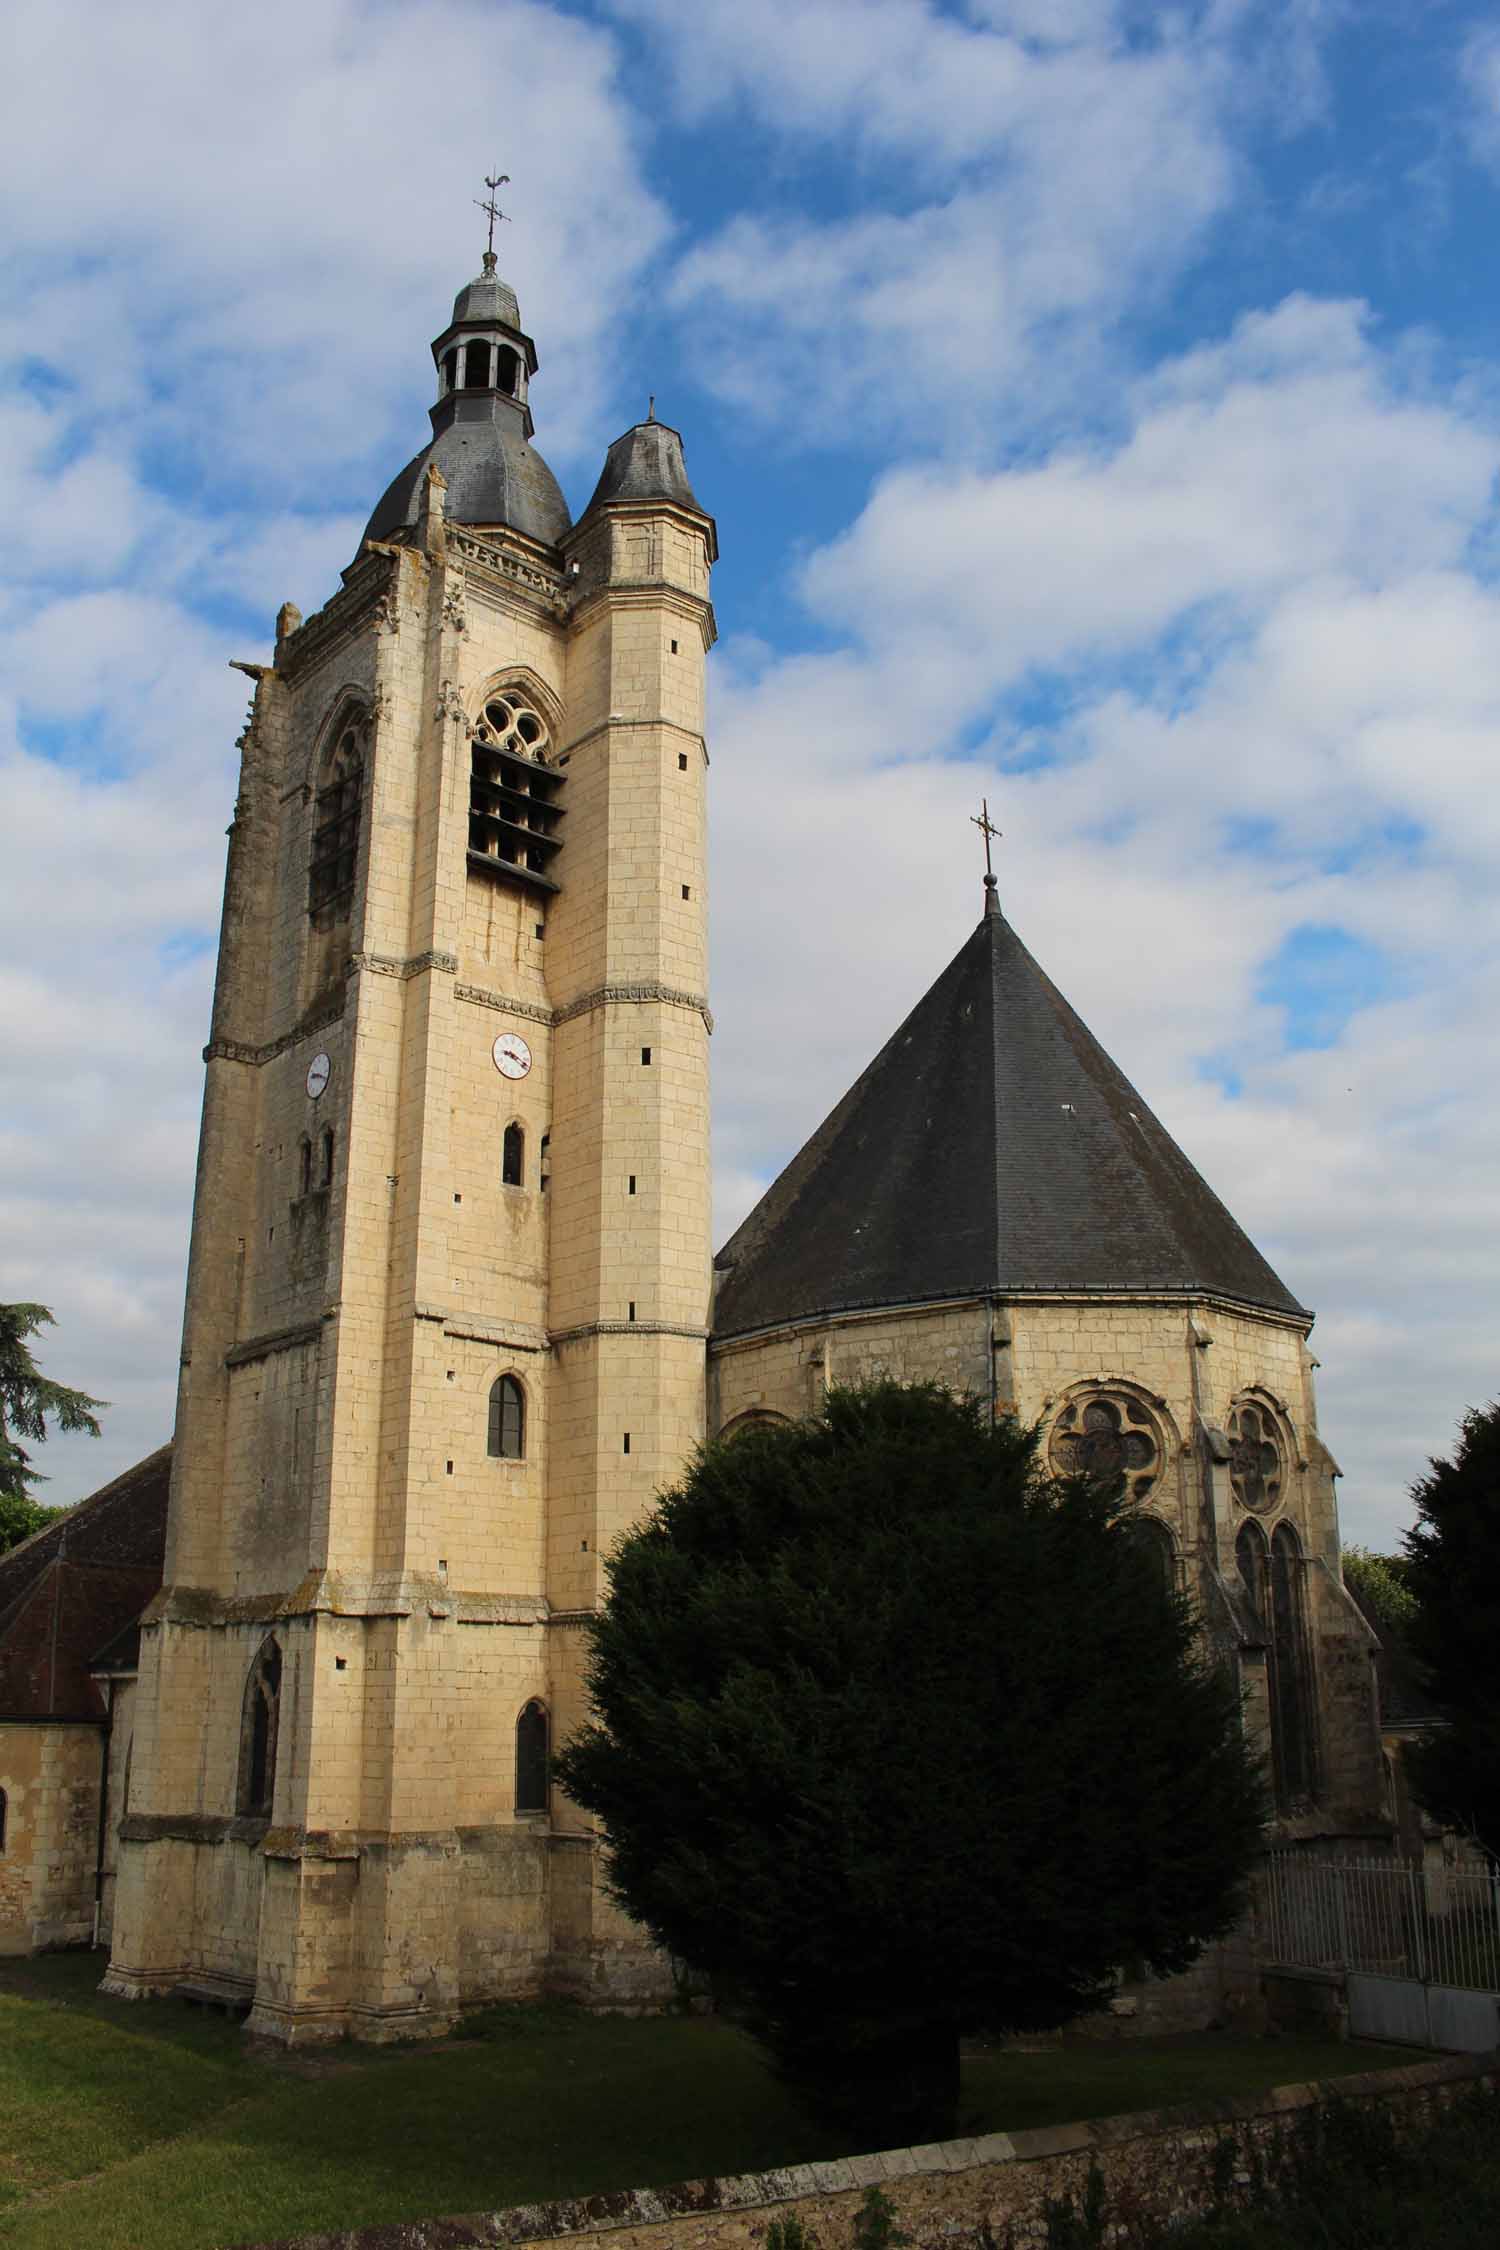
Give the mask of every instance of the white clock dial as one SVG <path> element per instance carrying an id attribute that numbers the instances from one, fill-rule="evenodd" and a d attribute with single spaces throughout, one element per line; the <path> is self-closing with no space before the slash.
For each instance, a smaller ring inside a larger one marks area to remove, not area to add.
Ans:
<path id="1" fill-rule="evenodd" d="M 501 1033 L 493 1043 L 492 1053 L 496 1068 L 509 1079 L 521 1079 L 528 1073 L 532 1065 L 532 1053 L 526 1041 L 515 1033 Z"/>
<path id="2" fill-rule="evenodd" d="M 327 1052 L 318 1052 L 309 1065 L 306 1076 L 306 1092 L 312 1100 L 318 1099 L 327 1086 L 331 1073 L 331 1063 Z"/>

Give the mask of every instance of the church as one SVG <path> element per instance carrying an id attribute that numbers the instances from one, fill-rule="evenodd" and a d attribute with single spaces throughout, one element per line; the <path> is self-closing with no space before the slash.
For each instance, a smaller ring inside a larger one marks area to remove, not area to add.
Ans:
<path id="1" fill-rule="evenodd" d="M 1278 1278 L 1022 945 L 988 877 L 978 921 L 921 1002 L 717 1256 L 710 1240 L 705 687 L 717 529 L 693 493 L 678 432 L 651 417 L 616 440 L 577 522 L 531 438 L 537 351 L 490 252 L 435 342 L 431 438 L 379 499 L 338 593 L 313 617 L 283 607 L 241 742 L 206 1078 L 162 1573 L 110 1683 L 96 1932 L 110 1941 L 106 1989 L 129 1997 L 179 1991 L 246 2009 L 249 2029 L 288 2043 L 433 2035 L 474 2006 L 549 1992 L 601 2007 L 650 2008 L 671 1995 L 671 1969 L 607 1898 L 591 1826 L 548 1782 L 548 1752 L 582 1717 L 585 1635 L 610 1549 L 706 1435 L 816 1410 L 827 1386 L 877 1375 L 941 1379 L 1035 1425 L 1056 1468 L 1123 1475 L 1171 1581 L 1190 1590 L 1269 1754 L 1280 1836 L 1322 1851 L 1389 1836 L 1369 1629 L 1341 1583 L 1333 1462 L 1318 1435 L 1308 1313 Z M 0 1684 L 10 1618 L 0 1580 Z"/>

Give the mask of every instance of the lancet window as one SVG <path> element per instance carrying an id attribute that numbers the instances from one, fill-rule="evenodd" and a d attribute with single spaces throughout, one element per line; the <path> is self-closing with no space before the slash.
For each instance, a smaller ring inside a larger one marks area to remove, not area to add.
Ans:
<path id="1" fill-rule="evenodd" d="M 326 911 L 335 915 L 348 912 L 355 880 L 364 766 L 364 727 L 359 719 L 351 719 L 338 729 L 334 745 L 324 760 L 323 777 L 316 793 L 308 894 L 309 911 L 315 914 Z"/>
<path id="2" fill-rule="evenodd" d="M 1143 1501 L 1158 1484 L 1162 1468 L 1164 1447 L 1150 1411 L 1128 1392 L 1100 1391 L 1065 1403 L 1054 1424 L 1048 1452 L 1055 1474 L 1078 1475 L 1109 1484 L 1122 1477 L 1127 1498 Z"/>
<path id="3" fill-rule="evenodd" d="M 1270 1582 L 1270 1617 L 1272 1653 L 1273 1740 L 1276 1748 L 1278 1792 L 1287 1806 L 1311 1795 L 1316 1781 L 1311 1652 L 1306 1613 L 1306 1566 L 1297 1532 L 1285 1521 L 1276 1528 L 1271 1541 Z"/>
<path id="4" fill-rule="evenodd" d="M 549 1721 L 545 1705 L 534 1698 L 526 1704 L 518 1717 L 516 1729 L 516 1811 L 521 1812 L 546 1812 L 548 1804 Z"/>
<path id="5" fill-rule="evenodd" d="M 1265 1639 L 1268 1708 L 1274 1788 L 1278 1805 L 1285 1812 L 1312 1795 L 1316 1786 L 1316 1734 L 1311 1647 L 1306 1614 L 1306 1564 L 1298 1536 L 1291 1524 L 1280 1523 L 1270 1541 L 1258 1523 L 1246 1518 L 1235 1539 L 1238 1572 Z"/>
<path id="6" fill-rule="evenodd" d="M 270 1817 L 274 1792 L 282 1655 L 274 1636 L 263 1643 L 247 1679 L 242 1714 L 238 1812 L 243 1816 Z"/>
<path id="7" fill-rule="evenodd" d="M 490 1389 L 487 1450 L 491 1458 L 520 1459 L 525 1458 L 525 1395 L 520 1383 L 514 1376 L 506 1375 L 497 1379 Z"/>
<path id="8" fill-rule="evenodd" d="M 525 1141 L 524 1130 L 518 1122 L 513 1121 L 505 1127 L 502 1148 L 502 1184 L 519 1187 L 524 1184 L 524 1155 Z"/>
<path id="9" fill-rule="evenodd" d="M 468 862 L 471 870 L 548 894 L 560 888 L 550 869 L 563 843 L 558 829 L 565 814 L 558 800 L 565 778 L 548 760 L 552 746 L 549 725 L 522 688 L 508 686 L 491 694 L 472 736 Z"/>

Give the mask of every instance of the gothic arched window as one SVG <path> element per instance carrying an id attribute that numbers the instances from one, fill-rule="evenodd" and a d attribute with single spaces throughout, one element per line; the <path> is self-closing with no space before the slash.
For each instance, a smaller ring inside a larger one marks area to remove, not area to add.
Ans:
<path id="1" fill-rule="evenodd" d="M 551 729 L 525 688 L 508 684 L 489 693 L 471 741 L 469 860 L 488 862 L 486 872 L 508 871 L 505 877 L 550 894 L 559 887 L 548 869 L 562 845 L 557 829 L 562 809 L 556 800 L 566 780 L 560 769 L 547 763 Z"/>
<path id="2" fill-rule="evenodd" d="M 1306 1620 L 1305 1560 L 1296 1531 L 1286 1522 L 1277 1526 L 1271 1542 L 1270 1578 L 1271 1680 L 1273 1731 L 1279 1796 L 1285 1804 L 1311 1795 L 1315 1781 L 1315 1753 L 1311 1655 Z"/>
<path id="3" fill-rule="evenodd" d="M 1265 1535 L 1258 1524 L 1246 1520 L 1241 1525 L 1236 1538 L 1235 1553 L 1238 1573 L 1257 1619 L 1266 1624 L 1269 1551 Z"/>
<path id="4" fill-rule="evenodd" d="M 545 1705 L 533 1698 L 525 1705 L 518 1718 L 516 1729 L 516 1811 L 521 1812 L 545 1812 L 548 1808 L 549 1721 Z"/>
<path id="5" fill-rule="evenodd" d="M 1058 1413 L 1049 1447 L 1053 1470 L 1060 1475 L 1079 1475 L 1107 1484 L 1123 1476 L 1126 1497 L 1138 1501 L 1147 1498 L 1161 1474 L 1163 1450 L 1153 1417 L 1137 1399 L 1125 1392 L 1101 1391 L 1070 1400 Z"/>
<path id="6" fill-rule="evenodd" d="M 309 876 L 308 904 L 310 913 L 327 908 L 346 914 L 354 887 L 364 762 L 361 721 L 352 717 L 337 730 L 336 740 L 324 763 L 324 776 L 316 794 Z"/>
<path id="7" fill-rule="evenodd" d="M 1284 1481 L 1284 1457 L 1276 1418 L 1270 1407 L 1258 1398 L 1236 1402 L 1229 1417 L 1229 1433 L 1232 1441 L 1229 1466 L 1232 1491 L 1241 1505 L 1260 1513 L 1273 1512 L 1282 1497 Z"/>
<path id="8" fill-rule="evenodd" d="M 518 1122 L 512 1121 L 505 1129 L 503 1140 L 502 1167 L 502 1184 L 518 1187 L 524 1185 L 524 1130 Z"/>
<path id="9" fill-rule="evenodd" d="M 1143 1513 L 1127 1518 L 1127 1525 L 1133 1536 L 1140 1540 L 1160 1575 L 1163 1587 L 1169 1594 L 1177 1591 L 1178 1583 L 1176 1543 L 1167 1525 L 1151 1514 Z"/>
<path id="10" fill-rule="evenodd" d="M 278 1642 L 271 1636 L 262 1645 L 248 1675 L 242 1709 L 238 1811 L 241 1816 L 270 1817 L 274 1793 L 282 1659 Z"/>
<path id="11" fill-rule="evenodd" d="M 491 1458 L 522 1459 L 525 1453 L 525 1397 L 521 1384 L 514 1376 L 506 1375 L 494 1381 L 489 1396 L 488 1437 L 487 1450 Z"/>

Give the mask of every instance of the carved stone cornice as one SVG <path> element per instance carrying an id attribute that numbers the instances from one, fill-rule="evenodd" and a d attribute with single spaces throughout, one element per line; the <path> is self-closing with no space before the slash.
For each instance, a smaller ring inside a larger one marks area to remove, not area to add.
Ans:
<path id="1" fill-rule="evenodd" d="M 348 977 L 358 972 L 398 978 L 405 981 L 428 970 L 455 975 L 458 966 L 457 957 L 451 953 L 430 950 L 407 958 L 373 953 L 357 953 L 350 956 L 345 972 Z"/>
<path id="2" fill-rule="evenodd" d="M 263 1334 L 238 1343 L 225 1353 L 224 1365 L 231 1368 L 314 1343 L 320 1339 L 323 1323 L 321 1319 Z"/>
<path id="3" fill-rule="evenodd" d="M 555 1011 L 545 1004 L 528 1001 L 494 990 L 470 984 L 456 984 L 455 998 L 486 1008 L 519 1016 L 526 1020 L 550 1027 L 555 1020 Z"/>
<path id="4" fill-rule="evenodd" d="M 553 1021 L 558 1026 L 602 1006 L 658 1004 L 686 1009 L 700 1014 L 709 1033 L 713 1032 L 713 1018 L 705 995 L 654 982 L 603 984 L 554 1010 Z"/>
<path id="5" fill-rule="evenodd" d="M 612 1320 L 588 1322 L 568 1329 L 550 1331 L 548 1340 L 553 1347 L 583 1339 L 608 1335 L 643 1336 L 675 1336 L 706 1343 L 710 1333 L 707 1326 L 647 1320 Z"/>
<path id="6" fill-rule="evenodd" d="M 341 1020 L 344 1014 L 345 998 L 341 996 L 272 1041 L 257 1045 L 229 1039 L 212 1040 L 203 1050 L 204 1063 L 224 1059 L 256 1065 L 263 1064 Z"/>

